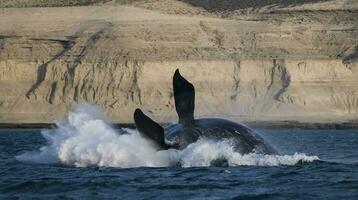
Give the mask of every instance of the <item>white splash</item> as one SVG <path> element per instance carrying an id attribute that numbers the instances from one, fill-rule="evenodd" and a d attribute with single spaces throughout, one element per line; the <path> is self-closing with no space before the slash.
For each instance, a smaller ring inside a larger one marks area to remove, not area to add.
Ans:
<path id="1" fill-rule="evenodd" d="M 121 129 L 117 130 L 111 127 L 104 117 L 95 106 L 83 103 L 77 106 L 73 112 L 70 112 L 66 121 L 59 121 L 56 128 L 43 130 L 41 133 L 48 143 L 48 145 L 41 147 L 38 151 L 32 152 L 26 152 L 16 157 L 18 160 L 23 161 L 41 163 L 61 163 L 80 167 L 93 166 L 122 167 L 122 168 L 137 167 L 160 167 L 171 166 L 179 164 L 184 167 L 210 166 L 212 162 L 218 159 L 225 159 L 229 166 L 248 165 L 273 166 L 282 165 L 294 165 L 300 162 L 311 162 L 319 158 L 315 156 L 309 156 L 299 153 L 281 156 L 275 155 L 250 154 L 242 155 L 234 150 L 229 140 L 225 140 L 217 142 L 201 139 L 182 150 L 169 150 L 157 151 L 155 145 L 141 136 L 136 130 L 126 129 Z"/>
<path id="2" fill-rule="evenodd" d="M 296 153 L 293 155 L 267 155 L 252 153 L 243 155 L 235 151 L 229 140 L 217 142 L 202 139 L 190 145 L 186 148 L 179 152 L 181 161 L 183 167 L 210 166 L 212 162 L 218 159 L 223 159 L 227 161 L 229 166 L 237 166 L 244 165 L 248 166 L 252 165 L 263 166 L 294 165 L 300 162 L 312 162 L 320 159 L 316 156 L 308 156 L 303 153 Z"/>

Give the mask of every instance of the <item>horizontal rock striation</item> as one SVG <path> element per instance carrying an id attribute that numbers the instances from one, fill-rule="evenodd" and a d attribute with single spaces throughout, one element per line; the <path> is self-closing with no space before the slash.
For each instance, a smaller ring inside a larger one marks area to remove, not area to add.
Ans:
<path id="1" fill-rule="evenodd" d="M 101 6 L 54 8 L 16 8 L 0 10 L 0 83 L 0 123 L 50 123 L 59 118 L 64 117 L 74 104 L 84 101 L 99 105 L 111 118 L 114 122 L 131 123 L 134 109 L 138 107 L 143 108 L 160 122 L 168 122 L 176 119 L 171 82 L 172 75 L 175 69 L 179 68 L 184 76 L 194 83 L 196 90 L 196 113 L 198 117 L 213 116 L 250 121 L 272 121 L 291 120 L 303 122 L 317 122 L 346 121 L 358 119 L 358 10 L 336 8 L 309 10 L 305 4 L 293 7 L 259 11 L 245 15 L 234 10 L 227 18 L 218 17 L 215 13 L 194 16 L 166 14 L 162 8 L 149 10 L 132 6 L 106 5 Z"/>

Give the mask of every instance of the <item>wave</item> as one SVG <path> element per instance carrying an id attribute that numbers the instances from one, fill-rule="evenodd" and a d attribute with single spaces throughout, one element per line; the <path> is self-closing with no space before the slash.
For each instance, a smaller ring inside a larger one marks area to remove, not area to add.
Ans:
<path id="1" fill-rule="evenodd" d="M 46 164 L 59 163 L 80 167 L 95 166 L 128 168 L 135 167 L 165 167 L 169 166 L 196 167 L 216 165 L 238 166 L 243 165 L 269 166 L 288 165 L 293 165 L 303 162 L 312 162 L 320 159 L 316 156 L 308 156 L 303 153 L 296 153 L 293 155 L 265 155 L 253 153 L 243 155 L 235 151 L 230 140 L 214 141 L 206 139 L 201 139 L 181 150 L 173 149 L 158 151 L 155 145 L 140 135 L 136 130 L 130 129 L 114 129 L 107 121 L 106 117 L 96 107 L 86 103 L 80 103 L 73 111 L 68 114 L 68 119 L 56 122 L 56 128 L 42 130 L 41 133 L 48 143 L 36 151 L 26 152 L 15 157 L 22 162 L 48 163 Z"/>

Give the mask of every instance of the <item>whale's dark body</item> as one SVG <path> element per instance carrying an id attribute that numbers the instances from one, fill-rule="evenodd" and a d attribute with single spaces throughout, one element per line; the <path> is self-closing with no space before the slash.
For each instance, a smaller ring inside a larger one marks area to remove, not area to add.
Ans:
<path id="1" fill-rule="evenodd" d="M 176 124 L 165 128 L 165 136 L 166 140 L 170 141 L 175 147 L 180 149 L 190 144 L 196 142 L 200 138 L 206 138 L 217 141 L 225 139 L 229 140 L 233 145 L 236 151 L 242 154 L 246 154 L 252 152 L 264 154 L 277 154 L 277 152 L 257 134 L 251 130 L 247 127 L 243 125 L 232 122 L 228 120 L 212 118 L 204 118 L 195 120 L 193 126 L 184 126 L 180 124 Z"/>
<path id="2" fill-rule="evenodd" d="M 193 85 L 180 75 L 179 70 L 176 70 L 173 79 L 173 86 L 176 110 L 179 117 L 179 123 L 167 126 L 166 128 L 161 127 L 160 125 L 142 113 L 144 112 L 137 108 L 134 114 L 134 118 L 137 128 L 142 135 L 151 140 L 157 145 L 159 149 L 170 149 L 168 148 L 182 149 L 201 138 L 205 138 L 216 141 L 223 140 L 229 140 L 232 144 L 236 151 L 242 154 L 246 154 L 252 152 L 264 154 L 277 154 L 277 151 L 271 146 L 259 135 L 244 125 L 227 120 L 218 118 L 212 118 L 194 119 L 195 90 Z"/>

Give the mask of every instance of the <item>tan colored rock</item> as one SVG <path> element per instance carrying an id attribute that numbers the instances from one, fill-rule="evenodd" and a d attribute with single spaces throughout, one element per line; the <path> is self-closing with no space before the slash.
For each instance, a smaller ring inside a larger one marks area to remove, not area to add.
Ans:
<path id="1" fill-rule="evenodd" d="M 219 13 L 211 13 L 202 8 L 193 8 L 181 1 L 180 6 L 203 10 L 196 14 L 192 11 L 178 15 L 167 14 L 165 9 L 156 7 L 154 2 L 150 10 L 131 6 L 112 5 L 81 7 L 51 8 L 22 8 L 0 9 L 0 123 L 49 123 L 64 116 L 77 102 L 86 101 L 99 105 L 114 121 L 123 123 L 132 122 L 132 115 L 135 108 L 140 107 L 144 109 L 161 122 L 176 120 L 171 82 L 172 75 L 175 69 L 179 68 L 184 76 L 194 83 L 196 90 L 196 113 L 197 117 L 210 116 L 217 116 L 248 121 L 263 120 L 267 121 L 292 120 L 307 122 L 346 121 L 358 118 L 358 27 L 354 19 L 358 19 L 357 10 L 347 10 L 341 8 L 344 4 L 330 5 L 325 11 L 319 10 L 324 4 L 302 5 L 286 8 L 264 9 L 245 15 L 234 10 L 227 19 L 217 18 Z M 337 19 L 350 19 L 343 22 Z"/>

